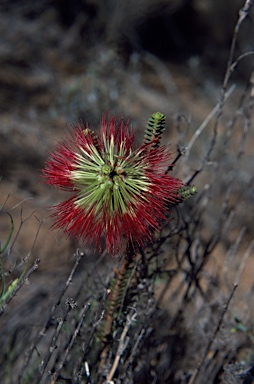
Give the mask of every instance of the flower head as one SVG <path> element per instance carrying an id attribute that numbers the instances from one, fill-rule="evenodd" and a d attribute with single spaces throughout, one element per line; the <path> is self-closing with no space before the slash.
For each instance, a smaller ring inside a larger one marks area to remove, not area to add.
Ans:
<path id="1" fill-rule="evenodd" d="M 64 232 L 90 244 L 99 245 L 101 238 L 105 236 L 107 250 L 111 253 L 120 252 L 129 241 L 132 245 L 144 246 L 146 242 L 152 240 L 154 230 L 158 230 L 168 208 L 168 205 L 180 201 L 178 191 L 184 184 L 166 173 L 170 156 L 166 147 L 159 145 L 159 135 L 152 137 L 146 134 L 152 131 L 147 129 L 144 142 L 140 147 L 136 147 L 134 141 L 135 136 L 128 124 L 121 120 L 117 122 L 115 117 L 108 117 L 104 114 L 101 121 L 100 131 L 97 136 L 87 124 L 86 128 L 82 123 L 73 127 L 70 136 L 56 146 L 46 163 L 43 173 L 45 182 L 53 186 L 70 192 L 72 196 L 67 200 L 53 207 L 52 215 L 56 220 L 52 228 L 63 228 Z"/>

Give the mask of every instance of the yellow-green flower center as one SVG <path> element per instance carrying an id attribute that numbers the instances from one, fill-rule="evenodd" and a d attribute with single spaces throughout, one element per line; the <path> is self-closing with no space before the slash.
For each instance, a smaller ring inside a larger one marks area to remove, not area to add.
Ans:
<path id="1" fill-rule="evenodd" d="M 71 173 L 71 178 L 77 192 L 76 206 L 83 209 L 87 212 L 91 211 L 96 215 L 105 214 L 111 216 L 115 213 L 121 214 L 125 214 L 128 210 L 129 205 L 137 203 L 137 198 L 145 200 L 145 193 L 148 189 L 150 184 L 145 172 L 146 167 L 137 154 L 131 153 L 124 155 L 124 147 L 120 147 L 119 153 L 115 154 L 112 140 L 108 142 L 103 143 L 108 150 L 101 154 L 94 146 L 90 146 L 92 150 L 89 154 L 82 148 L 82 154 L 77 154 L 75 168 Z"/>

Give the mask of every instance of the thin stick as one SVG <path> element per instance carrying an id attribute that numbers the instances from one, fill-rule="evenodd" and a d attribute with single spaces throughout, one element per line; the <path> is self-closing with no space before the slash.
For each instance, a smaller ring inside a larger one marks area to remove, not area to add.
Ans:
<path id="1" fill-rule="evenodd" d="M 190 140 L 186 148 L 185 156 L 184 157 L 184 162 L 187 162 L 189 157 L 190 151 L 193 145 L 199 136 L 203 131 L 211 120 L 216 114 L 219 110 L 220 106 L 220 101 L 213 109 L 199 127 L 195 132 L 191 139 Z M 226 101 L 231 95 L 235 89 L 236 88 L 235 84 L 233 84 L 226 93 L 224 101 Z"/>
<path id="2" fill-rule="evenodd" d="M 65 350 L 64 356 L 62 360 L 61 360 L 57 369 L 52 375 L 51 384 L 55 384 L 57 382 L 60 372 L 62 369 L 73 346 L 76 339 L 79 333 L 85 317 L 90 305 L 90 303 L 86 303 L 83 307 L 80 313 L 80 320 L 79 320 L 75 330 Z"/>
<path id="3" fill-rule="evenodd" d="M 227 68 L 223 84 L 223 89 L 225 90 L 228 84 L 229 79 L 235 66 L 233 62 L 233 58 L 235 50 L 236 44 L 237 39 L 240 27 L 243 22 L 247 16 L 249 12 L 251 5 L 252 7 L 253 0 L 246 0 L 245 4 L 243 6 L 239 11 L 239 15 L 234 31 L 233 38 L 231 44 L 229 56 L 227 66 Z"/>
<path id="4" fill-rule="evenodd" d="M 36 383 L 39 384 L 41 381 L 45 372 L 45 370 L 49 362 L 54 351 L 56 350 L 57 346 L 57 342 L 63 327 L 67 319 L 67 317 L 69 313 L 72 309 L 76 307 L 76 303 L 71 303 L 69 300 L 69 304 L 67 301 L 68 306 L 64 316 L 59 318 L 57 327 L 56 328 L 52 337 L 50 345 L 48 349 L 48 351 L 40 366 L 40 370 Z"/>
<path id="5" fill-rule="evenodd" d="M 135 321 L 136 316 L 136 312 L 131 316 L 129 315 L 128 314 L 126 323 L 121 335 L 115 358 L 111 369 L 110 372 L 107 377 L 107 382 L 109 382 L 112 380 L 119 363 L 121 356 L 123 353 L 127 345 L 126 338 L 128 331 L 132 322 Z"/>
<path id="6" fill-rule="evenodd" d="M 235 280 L 235 284 L 238 285 L 240 281 L 242 273 L 246 264 L 248 259 L 252 253 L 254 248 L 254 240 L 252 240 L 244 254 L 241 260 L 240 266 L 239 266 L 237 274 Z"/>
<path id="7" fill-rule="evenodd" d="M 224 307 L 218 322 L 217 326 L 214 331 L 212 335 L 210 337 L 202 359 L 198 365 L 197 369 L 195 370 L 188 383 L 189 384 L 194 384 L 195 381 L 199 375 L 203 367 L 205 361 L 208 355 L 212 345 L 215 341 L 217 335 L 220 329 L 225 315 L 227 311 L 232 298 L 238 285 L 234 284 L 227 301 Z"/>
<path id="8" fill-rule="evenodd" d="M 77 363 L 77 375 L 76 373 L 77 382 L 79 383 L 85 372 L 86 376 L 87 374 L 87 355 L 88 351 L 94 339 L 95 334 L 97 330 L 101 323 L 102 323 L 105 311 L 105 303 L 108 296 L 108 292 L 105 292 L 102 299 L 97 312 L 97 317 L 96 315 L 95 321 L 92 325 L 92 329 L 89 333 L 88 339 L 84 342 L 82 344 L 81 351 L 82 349 L 82 354 L 79 359 Z"/>
<path id="9" fill-rule="evenodd" d="M 27 367 L 33 353 L 40 340 L 45 334 L 46 331 L 49 327 L 51 323 L 51 320 L 56 309 L 59 304 L 60 304 L 61 300 L 71 283 L 73 278 L 73 276 L 78 266 L 81 259 L 84 255 L 85 254 L 78 251 L 80 250 L 77 250 L 76 255 L 76 259 L 75 263 L 67 280 L 64 287 L 60 293 L 57 302 L 53 304 L 52 309 L 51 307 L 50 315 L 47 322 L 43 328 L 41 330 L 38 335 L 35 339 L 32 345 L 29 349 L 26 355 L 26 358 L 23 367 L 20 372 L 19 375 L 18 379 L 18 383 L 20 383 L 24 374 L 26 367 Z"/>
<path id="10" fill-rule="evenodd" d="M 27 271 L 21 279 L 13 288 L 3 304 L 0 309 L 0 316 L 3 314 L 7 306 L 12 299 L 17 293 L 20 289 L 28 280 L 31 274 L 38 268 L 38 263 L 39 265 L 40 261 L 39 259 L 36 259 L 33 264 L 31 268 Z"/>
<path id="11" fill-rule="evenodd" d="M 240 27 L 243 22 L 247 16 L 250 8 L 252 4 L 253 0 L 246 0 L 245 4 L 240 10 L 238 19 L 235 27 L 230 49 L 226 72 L 224 77 L 220 100 L 219 99 L 217 114 L 213 130 L 213 134 L 206 154 L 201 162 L 201 164 L 188 181 L 190 184 L 194 179 L 202 170 L 205 164 L 209 161 L 210 157 L 215 145 L 217 136 L 219 123 L 222 115 L 223 108 L 225 101 L 227 92 L 226 91 L 230 77 L 235 66 L 233 61 L 233 57 L 235 52 L 236 43 Z"/>

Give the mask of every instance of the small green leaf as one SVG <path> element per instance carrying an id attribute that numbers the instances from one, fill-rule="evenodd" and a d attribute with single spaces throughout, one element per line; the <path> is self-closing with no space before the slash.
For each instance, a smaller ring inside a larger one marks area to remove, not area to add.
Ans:
<path id="1" fill-rule="evenodd" d="M 155 140 L 153 147 L 155 148 L 159 146 L 161 136 L 165 128 L 166 116 L 159 112 L 156 112 L 152 114 L 147 123 L 144 138 L 144 143 L 147 144 L 151 143 Z"/>
<path id="2" fill-rule="evenodd" d="M 10 213 L 6 212 L 6 214 L 10 217 L 11 223 L 11 227 L 8 238 L 7 239 L 3 246 L 2 250 L 0 246 L 0 256 L 3 253 L 9 244 L 13 233 L 14 227 L 14 222 L 12 216 L 11 217 Z"/>
<path id="3" fill-rule="evenodd" d="M 178 191 L 178 193 L 183 200 L 187 200 L 188 199 L 197 193 L 197 190 L 195 186 L 183 186 L 185 187 L 181 187 Z"/>
<path id="4" fill-rule="evenodd" d="M 10 285 L 5 293 L 2 294 L 0 298 L 0 304 L 6 300 L 13 291 L 17 285 L 19 281 L 19 280 L 17 277 Z"/>

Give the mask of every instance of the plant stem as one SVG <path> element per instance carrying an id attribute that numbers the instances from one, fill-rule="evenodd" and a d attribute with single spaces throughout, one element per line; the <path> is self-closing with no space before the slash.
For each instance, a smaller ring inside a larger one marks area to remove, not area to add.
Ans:
<path id="1" fill-rule="evenodd" d="M 123 279 L 124 279 L 127 269 L 129 265 L 133 258 L 126 256 L 123 260 L 121 265 L 119 269 L 114 269 L 114 273 L 115 275 L 116 281 L 112 290 L 109 294 L 108 297 L 107 309 L 106 309 L 104 317 L 105 323 L 102 342 L 103 342 L 103 346 L 100 358 L 99 372 L 102 373 L 105 368 L 110 345 L 110 341 L 112 332 L 112 326 L 114 319 L 114 315 L 116 308 L 116 304 L 119 296 L 119 292 L 121 285 Z"/>

